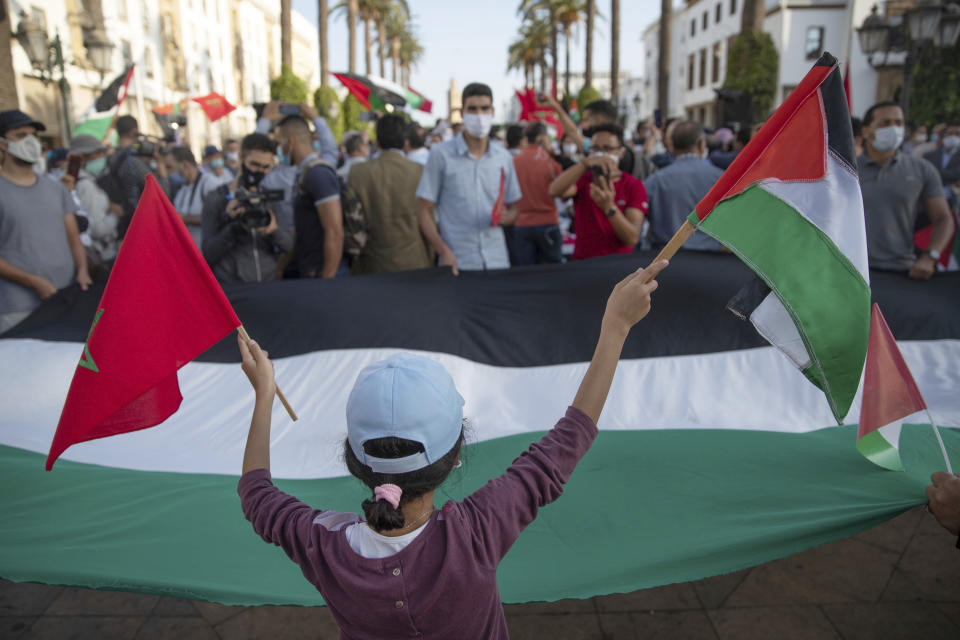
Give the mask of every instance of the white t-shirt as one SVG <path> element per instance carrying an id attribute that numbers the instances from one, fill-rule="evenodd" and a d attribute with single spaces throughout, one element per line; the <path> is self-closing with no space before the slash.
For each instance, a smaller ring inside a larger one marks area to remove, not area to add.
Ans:
<path id="1" fill-rule="evenodd" d="M 378 559 L 392 556 L 398 553 L 413 541 L 424 529 L 430 523 L 431 517 L 421 526 L 406 534 L 394 537 L 386 536 L 378 533 L 368 526 L 366 522 L 361 522 L 350 525 L 346 528 L 345 532 L 348 543 L 353 550 L 364 558 Z"/>
<path id="2" fill-rule="evenodd" d="M 203 198 L 221 184 L 216 177 L 206 173 L 200 172 L 194 184 L 185 184 L 178 190 L 173 203 L 175 209 L 182 215 L 203 215 Z M 201 246 L 201 225 L 188 224 L 187 227 L 198 246 Z"/>

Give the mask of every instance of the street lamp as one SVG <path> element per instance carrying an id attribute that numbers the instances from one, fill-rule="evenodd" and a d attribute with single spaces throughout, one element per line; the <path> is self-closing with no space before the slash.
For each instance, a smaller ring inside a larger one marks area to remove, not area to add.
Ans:
<path id="1" fill-rule="evenodd" d="M 960 7 L 954 3 L 944 5 L 936 4 L 934 0 L 918 0 L 915 7 L 906 11 L 902 24 L 893 24 L 880 16 L 876 5 L 872 8 L 871 13 L 857 31 L 861 49 L 868 57 L 873 67 L 885 66 L 888 53 L 906 51 L 903 67 L 903 84 L 901 94 L 902 109 L 906 120 L 908 116 L 913 70 L 920 53 L 928 47 L 949 48 L 954 46 L 960 33 Z M 872 54 L 880 52 L 884 54 L 883 63 L 875 64 Z"/>
<path id="2" fill-rule="evenodd" d="M 58 86 L 60 90 L 65 123 L 65 141 L 70 139 L 72 131 L 72 120 L 70 104 L 70 88 L 65 76 L 65 65 L 60 37 L 57 33 L 52 41 L 48 40 L 48 35 L 43 27 L 21 10 L 20 19 L 17 31 L 14 36 L 24 49 L 34 69 L 38 72 L 43 83 L 47 86 L 53 79 L 53 71 L 58 69 L 60 76 Z"/>
<path id="3" fill-rule="evenodd" d="M 98 28 L 84 33 L 84 45 L 87 51 L 87 56 L 94 69 L 99 73 L 101 86 L 106 73 L 112 68 L 112 56 L 114 44 L 108 40 L 102 30 Z"/>

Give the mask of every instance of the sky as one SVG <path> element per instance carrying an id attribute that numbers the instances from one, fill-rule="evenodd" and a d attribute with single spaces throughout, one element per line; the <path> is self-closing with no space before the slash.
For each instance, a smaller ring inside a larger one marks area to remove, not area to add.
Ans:
<path id="1" fill-rule="evenodd" d="M 509 96 L 523 84 L 522 72 L 506 73 L 508 45 L 516 36 L 520 21 L 516 14 L 517 0 L 407 0 L 425 53 L 422 61 L 411 73 L 411 86 L 434 102 L 433 115 L 425 120 L 447 115 L 447 93 L 452 78 L 461 90 L 470 81 L 482 81 L 493 87 L 495 108 L 501 112 Z M 641 41 L 643 30 L 659 16 L 659 2 L 655 0 L 622 0 L 620 4 L 621 18 L 620 68 L 634 76 L 643 75 L 643 47 Z M 328 23 L 330 71 L 347 71 L 348 54 L 346 17 L 336 14 Z M 610 46 L 609 1 L 597 0 L 597 8 L 604 17 L 596 22 L 594 40 L 594 71 L 609 71 Z M 585 35 L 582 28 L 571 51 L 571 71 L 584 71 Z M 317 25 L 317 4 L 315 0 L 293 0 L 293 8 Z M 358 29 L 357 72 L 364 73 L 362 29 Z M 563 61 L 563 38 L 559 40 L 560 60 L 558 85 L 562 86 Z M 371 57 L 375 74 L 380 70 L 375 49 Z M 388 60 L 386 72 L 389 79 L 390 65 Z M 332 77 L 331 81 L 335 86 L 339 83 Z"/>

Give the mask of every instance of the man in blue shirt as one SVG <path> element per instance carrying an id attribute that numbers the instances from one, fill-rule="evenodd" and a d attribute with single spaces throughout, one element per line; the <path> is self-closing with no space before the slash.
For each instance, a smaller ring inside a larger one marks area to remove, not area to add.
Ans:
<path id="1" fill-rule="evenodd" d="M 522 198 L 511 155 L 499 145 L 491 145 L 488 138 L 494 114 L 491 89 L 485 84 L 471 83 L 463 91 L 464 130 L 453 139 L 432 148 L 416 193 L 419 200 L 418 218 L 421 231 L 437 253 L 440 266 L 450 266 L 454 275 L 458 275 L 458 268 L 476 270 L 509 268 L 510 264 L 503 231 L 499 225 L 512 225 L 516 217 L 515 203 Z M 493 214 L 500 190 L 502 175 L 504 194 L 501 216 L 497 226 L 493 225 Z"/>
<path id="2" fill-rule="evenodd" d="M 654 243 L 660 245 L 666 244 L 721 175 L 723 171 L 705 160 L 706 148 L 704 132 L 701 125 L 692 121 L 677 121 L 670 131 L 674 161 L 651 175 L 644 182 L 647 191 L 651 229 Z M 705 251 L 723 251 L 722 244 L 698 231 L 684 243 L 684 248 Z"/>
<path id="3" fill-rule="evenodd" d="M 298 269 L 301 277 L 314 277 L 331 278 L 349 274 L 349 269 L 343 259 L 343 244 L 344 238 L 340 200 L 340 190 L 339 181 L 334 168 L 322 160 L 317 152 L 313 150 L 313 136 L 306 119 L 297 115 L 290 115 L 281 120 L 276 128 L 275 137 L 279 147 L 297 169 L 297 180 L 294 188 L 298 190 L 294 204 L 295 249 Z"/>

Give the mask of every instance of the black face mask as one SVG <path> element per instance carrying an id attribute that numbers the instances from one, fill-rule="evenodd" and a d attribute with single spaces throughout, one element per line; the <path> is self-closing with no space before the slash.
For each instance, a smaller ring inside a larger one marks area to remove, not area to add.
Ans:
<path id="1" fill-rule="evenodd" d="M 241 174 L 241 182 L 243 187 L 248 188 L 254 188 L 258 186 L 267 173 L 260 171 L 251 171 L 244 165 Z"/>

